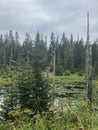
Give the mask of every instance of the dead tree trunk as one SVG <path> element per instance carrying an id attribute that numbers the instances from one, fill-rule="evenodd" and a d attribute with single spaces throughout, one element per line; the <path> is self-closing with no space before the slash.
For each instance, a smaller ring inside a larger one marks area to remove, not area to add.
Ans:
<path id="1" fill-rule="evenodd" d="M 12 47 L 11 49 L 10 60 L 9 72 L 9 74 L 11 74 L 12 64 L 12 54 L 13 56 L 12 51 Z"/>
<path id="2" fill-rule="evenodd" d="M 26 60 L 28 66 L 30 62 L 29 55 L 29 49 L 27 52 L 27 60 L 26 58 L 27 62 Z"/>
<path id="3" fill-rule="evenodd" d="M 2 48 L 3 52 L 3 74 L 5 74 L 6 68 L 6 56 L 5 51 L 5 47 Z"/>
<path id="4" fill-rule="evenodd" d="M 47 82 L 49 79 L 50 68 L 48 66 L 46 69 L 46 75 L 45 75 Z"/>
<path id="5" fill-rule="evenodd" d="M 90 43 L 89 38 L 89 12 L 87 15 L 87 35 L 86 48 L 86 62 L 85 60 L 86 64 L 85 62 L 86 72 L 86 79 L 87 93 L 87 97 L 90 104 L 92 103 L 92 55 Z"/>
<path id="6" fill-rule="evenodd" d="M 55 94 L 55 59 L 56 55 L 55 57 L 56 53 L 56 48 L 54 46 L 53 55 L 53 105 L 54 107 Z"/>

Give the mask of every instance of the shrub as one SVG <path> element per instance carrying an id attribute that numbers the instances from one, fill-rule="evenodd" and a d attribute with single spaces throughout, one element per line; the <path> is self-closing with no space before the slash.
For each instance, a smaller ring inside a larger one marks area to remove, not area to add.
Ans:
<path id="1" fill-rule="evenodd" d="M 63 75 L 64 70 L 62 66 L 56 66 L 56 75 L 59 76 Z"/>
<path id="2" fill-rule="evenodd" d="M 83 72 L 82 71 L 78 71 L 77 75 L 78 73 L 78 76 L 83 76 Z"/>
<path id="3" fill-rule="evenodd" d="M 64 75 L 69 76 L 70 76 L 71 72 L 70 70 L 66 70 L 64 74 Z"/>

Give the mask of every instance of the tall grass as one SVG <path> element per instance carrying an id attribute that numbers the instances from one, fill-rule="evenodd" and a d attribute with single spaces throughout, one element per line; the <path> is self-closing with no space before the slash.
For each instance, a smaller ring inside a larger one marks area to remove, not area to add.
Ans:
<path id="1" fill-rule="evenodd" d="M 5 121 L 1 123 L 0 124 L 0 130 L 98 130 L 98 112 L 92 105 L 92 107 L 90 110 L 87 102 L 82 100 L 81 101 L 72 103 L 69 105 L 66 99 L 64 98 L 60 100 L 61 104 L 63 104 L 64 109 L 61 109 L 62 106 L 57 107 L 59 108 L 50 108 L 48 112 L 43 112 L 42 115 L 38 114 L 36 115 L 32 115 L 32 117 L 29 117 L 29 110 L 24 111 L 20 109 L 17 110 L 15 109 L 9 113 L 13 120 Z"/>

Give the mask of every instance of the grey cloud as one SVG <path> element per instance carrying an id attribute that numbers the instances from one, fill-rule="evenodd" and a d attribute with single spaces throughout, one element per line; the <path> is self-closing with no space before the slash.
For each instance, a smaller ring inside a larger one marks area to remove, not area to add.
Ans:
<path id="1" fill-rule="evenodd" d="M 98 1 L 96 0 L 67 0 L 42 0 L 0 0 L 0 32 L 9 31 L 10 29 L 15 30 L 16 30 L 22 33 L 22 34 L 26 32 L 32 33 L 37 31 L 38 30 L 43 33 L 50 34 L 51 32 L 55 32 L 58 36 L 59 35 L 63 32 L 67 33 L 69 36 L 72 32 L 75 36 L 80 35 L 83 37 L 85 37 L 86 33 L 86 15 L 87 11 L 90 11 L 90 25 L 91 29 L 92 39 L 95 39 L 97 35 L 98 31 L 98 16 L 97 11 L 98 13 L 98 9 L 97 4 L 98 6 Z"/>

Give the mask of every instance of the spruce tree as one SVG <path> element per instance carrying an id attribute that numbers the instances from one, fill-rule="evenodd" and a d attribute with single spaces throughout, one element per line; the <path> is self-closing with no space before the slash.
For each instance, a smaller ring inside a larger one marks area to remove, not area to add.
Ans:
<path id="1" fill-rule="evenodd" d="M 47 110 L 48 106 L 48 85 L 44 79 L 43 79 L 39 65 L 40 64 L 35 64 L 34 66 L 33 64 L 33 69 L 29 68 L 31 69 L 28 68 L 28 70 L 23 70 L 23 71 L 19 77 L 17 87 L 18 85 L 19 93 L 19 102 L 22 108 L 22 109 L 29 108 L 32 112 L 36 114 L 36 113 L 40 113 L 41 115 L 41 112 Z"/>
<path id="2" fill-rule="evenodd" d="M 9 112 L 13 110 L 14 109 L 12 108 L 18 104 L 18 94 L 17 87 L 13 85 L 7 85 L 2 88 L 4 89 L 3 92 L 4 90 L 3 97 L 3 102 L 1 108 L 2 109 L 0 117 L 1 116 L 3 119 L 8 120 L 12 118 L 9 116 Z"/>

